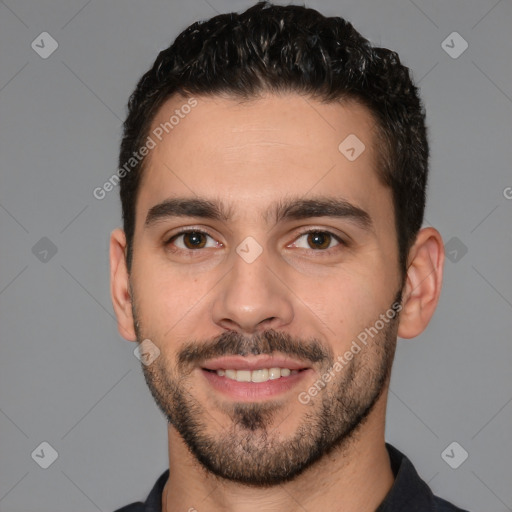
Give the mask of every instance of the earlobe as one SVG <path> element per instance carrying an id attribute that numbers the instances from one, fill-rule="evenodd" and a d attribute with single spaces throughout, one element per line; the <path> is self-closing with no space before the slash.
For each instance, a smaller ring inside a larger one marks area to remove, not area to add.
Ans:
<path id="1" fill-rule="evenodd" d="M 397 335 L 402 338 L 412 338 L 419 335 L 427 326 L 433 315 L 439 299 L 442 284 L 444 261 L 444 246 L 440 233 L 432 227 L 420 229 L 415 242 L 409 253 L 409 263 L 403 297 L 403 308 L 400 314 L 400 321 Z"/>
<path id="2" fill-rule="evenodd" d="M 125 254 L 126 244 L 126 239 L 123 229 L 117 228 L 110 234 L 110 289 L 113 306 L 117 319 L 119 333 L 124 338 L 130 341 L 136 341 L 136 336 L 132 312 L 132 307 L 129 283 L 129 276 L 126 264 Z"/>

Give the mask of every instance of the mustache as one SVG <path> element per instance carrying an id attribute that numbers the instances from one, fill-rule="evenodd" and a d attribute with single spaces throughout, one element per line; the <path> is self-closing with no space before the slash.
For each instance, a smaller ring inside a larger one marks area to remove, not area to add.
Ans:
<path id="1" fill-rule="evenodd" d="M 303 361 L 314 363 L 334 361 L 334 355 L 331 348 L 323 346 L 317 338 L 313 338 L 302 340 L 285 333 L 269 329 L 248 337 L 236 331 L 227 331 L 209 341 L 192 341 L 186 343 L 177 355 L 177 367 L 183 369 L 194 366 L 216 357 L 236 355 L 243 356 L 279 353 L 296 357 Z"/>

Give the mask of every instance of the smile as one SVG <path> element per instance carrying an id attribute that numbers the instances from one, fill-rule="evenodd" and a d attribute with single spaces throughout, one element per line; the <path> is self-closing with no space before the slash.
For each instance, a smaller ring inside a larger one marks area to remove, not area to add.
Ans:
<path id="1" fill-rule="evenodd" d="M 309 368 L 291 370 L 287 368 L 272 367 L 253 370 L 218 369 L 214 370 L 203 368 L 199 370 L 205 379 L 208 387 L 216 393 L 219 393 L 226 398 L 239 401 L 255 402 L 279 396 L 296 388 L 297 394 L 308 385 L 303 384 L 299 386 L 306 378 L 310 379 L 313 374 L 314 370 Z"/>
<path id="2" fill-rule="evenodd" d="M 285 368 L 274 367 L 272 368 L 265 368 L 253 370 L 249 370 L 221 369 L 215 370 L 217 375 L 223 377 L 240 382 L 248 382 L 259 383 L 278 379 L 282 377 L 287 377 L 291 375 L 297 374 L 300 370 Z"/>

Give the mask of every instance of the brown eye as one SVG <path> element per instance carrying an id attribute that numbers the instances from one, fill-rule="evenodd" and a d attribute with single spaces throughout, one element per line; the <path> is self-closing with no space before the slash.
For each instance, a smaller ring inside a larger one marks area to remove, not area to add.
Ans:
<path id="1" fill-rule="evenodd" d="M 185 246 L 189 249 L 200 249 L 206 246 L 206 236 L 203 232 L 192 231 L 182 234 L 183 238 L 183 242 Z"/>
<path id="2" fill-rule="evenodd" d="M 165 245 L 172 249 L 176 249 L 180 251 L 187 251 L 199 249 L 221 247 L 222 245 L 215 241 L 208 233 L 196 230 L 187 230 L 176 234 L 166 241 Z"/>
<path id="3" fill-rule="evenodd" d="M 312 230 L 304 232 L 297 238 L 291 246 L 293 247 L 327 253 L 329 251 L 336 248 L 338 246 L 342 246 L 346 245 L 342 239 L 329 231 L 321 231 L 312 229 Z"/>
<path id="4" fill-rule="evenodd" d="M 308 234 L 307 239 L 308 245 L 313 249 L 327 249 L 330 245 L 332 240 L 332 236 L 328 233 L 324 232 L 314 232 Z"/>

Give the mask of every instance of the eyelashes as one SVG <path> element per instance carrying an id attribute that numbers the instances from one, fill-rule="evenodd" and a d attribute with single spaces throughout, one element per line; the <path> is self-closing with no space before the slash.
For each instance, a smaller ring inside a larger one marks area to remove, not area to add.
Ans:
<path id="1" fill-rule="evenodd" d="M 320 251 L 325 252 L 331 249 L 331 243 L 334 241 L 337 245 L 333 246 L 336 247 L 339 245 L 346 245 L 344 241 L 340 237 L 329 231 L 314 229 L 310 229 L 303 232 L 294 240 L 298 240 L 306 236 L 306 243 L 310 243 L 310 242 L 315 240 L 314 244 L 315 243 L 319 243 L 322 247 L 301 247 L 303 248 L 312 250 L 316 252 Z M 326 241 L 328 242 L 327 247 L 324 247 Z M 296 241 L 293 243 L 296 244 Z"/>
<path id="2" fill-rule="evenodd" d="M 293 247 L 316 253 L 330 253 L 337 248 L 347 247 L 348 243 L 339 236 L 332 232 L 324 229 L 313 228 L 300 232 L 288 247 Z M 164 242 L 165 247 L 172 249 L 175 252 L 189 253 L 196 252 L 201 252 L 201 249 L 220 248 L 225 245 L 217 241 L 206 231 L 196 228 L 191 229 L 189 228 L 180 231 L 174 234 Z"/>
<path id="3" fill-rule="evenodd" d="M 172 244 L 176 240 L 187 235 L 196 235 L 193 237 L 197 242 L 192 242 L 191 246 L 188 247 L 183 244 L 183 247 L 178 248 L 181 250 L 197 250 L 205 248 L 205 244 L 197 243 L 198 235 L 200 235 L 204 238 L 208 237 L 214 240 L 208 232 L 197 229 L 187 229 L 179 232 L 173 235 L 165 244 L 166 245 Z M 215 243 L 222 247 L 222 244 L 218 242 Z"/>

